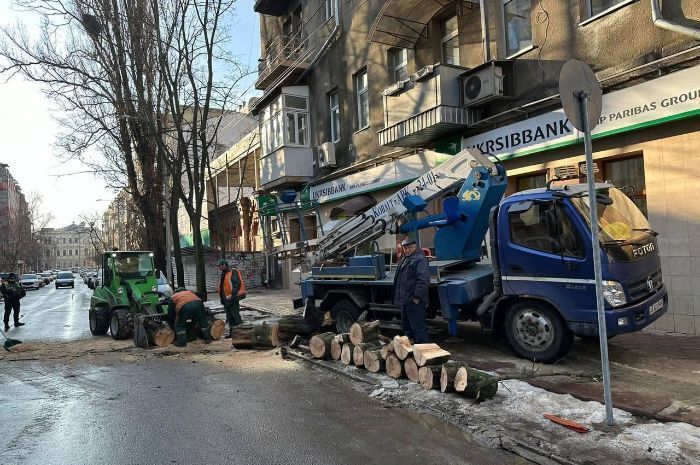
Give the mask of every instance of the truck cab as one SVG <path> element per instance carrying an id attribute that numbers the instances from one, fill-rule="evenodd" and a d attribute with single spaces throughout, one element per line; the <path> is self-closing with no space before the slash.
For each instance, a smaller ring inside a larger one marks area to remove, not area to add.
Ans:
<path id="1" fill-rule="evenodd" d="M 493 325 L 501 327 L 514 351 L 525 358 L 551 361 L 564 356 L 570 347 L 574 336 L 597 338 L 598 329 L 588 189 L 586 184 L 571 184 L 561 187 L 551 187 L 525 191 L 506 197 L 492 213 L 492 255 L 496 288 L 500 285 L 502 294 L 492 314 Z M 623 192 L 609 184 L 599 183 L 596 187 L 596 203 L 598 211 L 607 336 L 636 331 L 649 325 L 668 310 L 668 296 L 662 278 L 656 235 L 640 210 Z"/>

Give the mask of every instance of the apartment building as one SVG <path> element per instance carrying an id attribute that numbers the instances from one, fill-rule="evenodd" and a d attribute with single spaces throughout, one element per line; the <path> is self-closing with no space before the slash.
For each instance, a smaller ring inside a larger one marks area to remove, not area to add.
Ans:
<path id="1" fill-rule="evenodd" d="M 93 269 L 98 267 L 100 250 L 99 242 L 91 239 L 91 229 L 84 223 L 76 224 L 74 223 L 62 228 L 42 228 L 38 234 L 38 239 L 42 253 L 38 261 L 38 271 L 50 269 L 67 270 L 78 268 L 89 268 Z"/>
<path id="2" fill-rule="evenodd" d="M 558 95 L 559 73 L 564 63 L 573 57 L 591 65 L 603 87 L 603 112 L 594 133 L 593 149 L 598 177 L 627 188 L 657 231 L 664 279 L 670 290 L 670 311 L 653 326 L 661 330 L 700 334 L 700 210 L 691 197 L 700 185 L 700 87 L 698 82 L 700 59 L 700 0 L 684 0 L 663 3 L 658 0 L 383 0 L 293 0 L 285 1 L 257 0 L 254 7 L 260 15 L 261 55 L 257 87 L 264 92 L 253 108 L 260 115 L 261 145 L 260 167 L 262 191 L 276 201 L 276 211 L 290 210 L 292 214 L 278 216 L 289 238 L 275 250 L 282 252 L 312 241 L 331 220 L 366 209 L 441 160 L 433 152 L 452 154 L 464 147 L 476 147 L 503 160 L 510 176 L 509 193 L 543 185 L 561 171 L 579 172 L 584 158 L 581 134 L 565 118 Z M 387 238 L 379 246 L 391 251 L 394 238 Z"/>
<path id="3" fill-rule="evenodd" d="M 20 261 L 26 261 L 31 262 L 32 256 L 32 236 L 31 221 L 29 217 L 28 205 L 19 184 L 12 175 L 7 164 L 0 163 L 0 267 L 4 270 L 19 270 L 25 268 L 17 266 Z"/>

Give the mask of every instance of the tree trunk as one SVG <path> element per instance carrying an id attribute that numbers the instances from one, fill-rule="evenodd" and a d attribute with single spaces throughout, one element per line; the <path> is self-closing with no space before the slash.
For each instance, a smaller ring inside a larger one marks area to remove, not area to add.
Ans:
<path id="1" fill-rule="evenodd" d="M 462 364 L 455 376 L 454 388 L 456 392 L 461 393 L 471 398 L 479 400 L 485 400 L 494 397 L 497 391 L 498 383 L 488 384 L 479 390 L 479 383 L 484 380 L 490 378 L 490 375 Z"/>
<path id="2" fill-rule="evenodd" d="M 395 379 L 399 379 L 405 376 L 404 363 L 394 354 L 388 354 L 385 363 L 385 367 L 387 374 L 391 377 Z"/>
<path id="3" fill-rule="evenodd" d="M 442 365 L 441 372 L 441 377 L 440 382 L 441 388 L 441 392 L 445 393 L 450 392 L 455 392 L 455 387 L 454 385 L 455 379 L 458 369 L 464 365 L 463 363 L 455 361 L 449 361 Z"/>
<path id="4" fill-rule="evenodd" d="M 245 325 L 236 327 L 231 331 L 232 341 L 232 346 L 239 348 L 248 348 L 253 347 L 253 330 L 252 325 Z"/>
<path id="5" fill-rule="evenodd" d="M 190 216 L 192 227 L 194 253 L 194 257 L 196 276 L 196 285 L 197 293 L 201 296 L 206 296 L 207 292 L 206 285 L 206 279 L 203 249 L 203 245 L 201 231 L 201 220 L 198 215 L 195 220 Z"/>
<path id="6" fill-rule="evenodd" d="M 381 357 L 385 360 L 389 354 L 393 354 L 394 352 L 394 345 L 392 341 L 390 341 L 390 342 L 382 346 L 380 350 Z"/>
<path id="7" fill-rule="evenodd" d="M 304 317 L 296 315 L 286 315 L 275 322 L 278 324 L 280 332 L 281 332 L 293 335 L 300 335 L 305 336 L 310 335 L 312 331 L 312 327 Z"/>
<path id="8" fill-rule="evenodd" d="M 175 263 L 175 275 L 176 287 L 185 287 L 184 272 L 184 266 L 182 260 L 178 222 L 179 197 L 175 190 L 171 189 L 170 210 L 169 218 L 171 229 L 171 233 L 173 248 L 173 256 Z M 172 264 L 169 263 L 166 265 L 171 268 Z"/>
<path id="9" fill-rule="evenodd" d="M 346 344 L 343 344 L 341 352 L 341 361 L 345 366 L 350 365 L 353 361 L 354 346 L 351 342 Z"/>
<path id="10" fill-rule="evenodd" d="M 324 359 L 329 358 L 331 354 L 331 343 L 335 338 L 336 334 L 331 332 L 320 334 L 312 337 L 309 344 L 311 353 L 315 358 Z"/>
<path id="11" fill-rule="evenodd" d="M 353 352 L 353 361 L 356 367 L 364 367 L 364 352 L 370 350 L 378 350 L 379 346 L 378 342 L 367 342 L 354 345 Z"/>
<path id="12" fill-rule="evenodd" d="M 419 372 L 419 368 L 416 363 L 414 358 L 412 356 L 404 359 L 404 370 L 408 379 L 416 383 L 420 383 Z"/>
<path id="13" fill-rule="evenodd" d="M 330 355 L 333 360 L 340 360 L 342 353 L 342 351 L 343 343 L 336 338 L 334 338 L 331 342 L 331 351 Z"/>
<path id="14" fill-rule="evenodd" d="M 380 350 L 368 350 L 364 352 L 364 365 L 367 370 L 373 373 L 377 373 L 385 369 L 385 360 L 381 355 Z"/>
<path id="15" fill-rule="evenodd" d="M 375 321 L 373 322 L 369 322 L 355 323 L 351 326 L 349 334 L 350 340 L 355 345 L 368 342 L 377 341 L 379 336 L 379 321 Z"/>
<path id="16" fill-rule="evenodd" d="M 413 350 L 413 346 L 407 336 L 395 336 L 393 341 L 394 347 L 394 351 L 397 357 L 401 360 L 406 360 Z"/>
<path id="17" fill-rule="evenodd" d="M 426 390 L 436 389 L 440 387 L 441 376 L 442 366 L 424 366 L 419 369 L 419 377 L 420 383 Z"/>
<path id="18" fill-rule="evenodd" d="M 413 347 L 413 355 L 417 365 L 421 367 L 428 365 L 438 365 L 447 362 L 449 359 L 451 354 L 438 346 L 438 344 L 430 343 L 428 344 L 415 344 Z"/>

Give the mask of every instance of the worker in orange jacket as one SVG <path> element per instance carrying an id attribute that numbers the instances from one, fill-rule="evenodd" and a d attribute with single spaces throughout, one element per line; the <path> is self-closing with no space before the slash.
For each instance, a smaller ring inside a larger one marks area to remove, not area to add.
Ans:
<path id="1" fill-rule="evenodd" d="M 176 335 L 175 345 L 179 347 L 183 347 L 187 345 L 187 320 L 190 319 L 199 323 L 204 340 L 207 344 L 212 342 L 211 331 L 205 315 L 205 308 L 202 301 L 194 292 L 185 290 L 180 288 L 170 297 L 170 302 L 168 312 L 169 319 L 174 327 Z"/>
<path id="2" fill-rule="evenodd" d="M 229 328 L 229 334 L 225 338 L 231 338 L 231 333 L 234 328 L 242 323 L 239 301 L 245 297 L 245 287 L 240 270 L 235 268 L 230 269 L 227 259 L 221 259 L 217 264 L 221 272 L 219 291 L 220 300 L 226 312 L 226 317 Z"/>

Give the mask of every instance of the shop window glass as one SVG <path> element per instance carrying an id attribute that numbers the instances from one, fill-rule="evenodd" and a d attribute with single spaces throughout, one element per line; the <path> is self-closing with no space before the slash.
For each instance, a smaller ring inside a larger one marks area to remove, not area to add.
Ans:
<path id="1" fill-rule="evenodd" d="M 645 216 L 647 216 L 647 208 L 644 165 L 642 156 L 635 156 L 635 157 L 606 161 L 603 165 L 604 178 L 629 195 L 633 195 L 635 203 Z"/>
<path id="2" fill-rule="evenodd" d="M 546 187 L 547 178 L 546 173 L 540 173 L 538 174 L 522 176 L 517 178 L 517 190 L 520 191 L 526 190 Z"/>
<path id="3" fill-rule="evenodd" d="M 532 46 L 531 0 L 503 0 L 503 10 L 505 30 L 505 34 L 506 56 L 511 56 L 524 49 Z"/>

